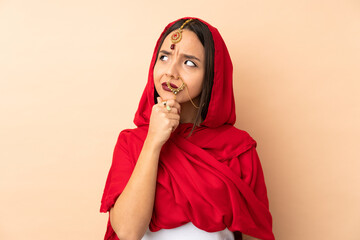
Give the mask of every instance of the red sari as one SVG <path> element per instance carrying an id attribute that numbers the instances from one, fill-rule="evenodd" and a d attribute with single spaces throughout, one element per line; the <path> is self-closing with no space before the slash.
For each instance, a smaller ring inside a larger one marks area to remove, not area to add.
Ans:
<path id="1" fill-rule="evenodd" d="M 232 74 L 232 63 L 225 44 L 217 29 L 200 19 L 198 19 L 207 25 L 212 34 L 215 48 L 214 65 L 214 81 L 207 115 L 204 121 L 195 130 L 189 138 L 186 138 L 192 127 L 192 123 L 184 123 L 179 125 L 162 148 L 160 153 L 154 206 L 153 213 L 149 227 L 150 231 L 175 228 L 190 222 L 200 229 L 210 232 L 220 231 L 226 228 L 235 233 L 235 239 L 241 239 L 241 233 L 265 240 L 275 240 L 272 230 L 272 221 L 262 167 L 256 151 L 256 143 L 247 132 L 237 129 L 233 125 L 236 121 Z M 177 21 L 173 21 L 165 28 L 156 44 L 150 67 L 147 84 L 142 95 L 134 120 L 137 128 L 123 130 L 119 135 L 114 151 L 112 163 L 107 179 L 102 198 L 100 211 L 105 213 L 109 211 L 125 187 L 135 166 L 147 134 L 152 107 L 154 103 L 154 90 L 153 69 L 161 38 L 168 28 Z M 118 239 L 110 223 L 110 216 L 104 240 Z"/>

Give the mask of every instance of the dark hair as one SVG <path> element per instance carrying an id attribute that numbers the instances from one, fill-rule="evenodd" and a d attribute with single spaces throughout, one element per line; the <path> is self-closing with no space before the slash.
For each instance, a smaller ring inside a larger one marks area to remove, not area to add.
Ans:
<path id="1" fill-rule="evenodd" d="M 204 121 L 207 114 L 211 96 L 212 89 L 214 78 L 214 44 L 213 40 L 212 35 L 207 25 L 196 19 L 194 19 L 185 25 L 184 29 L 187 29 L 195 33 L 202 44 L 205 50 L 205 69 L 204 80 L 202 86 L 202 90 L 200 98 L 200 105 L 196 115 L 195 122 L 193 125 L 192 129 L 188 136 L 189 137 L 192 133 L 196 126 L 196 125 L 200 123 L 200 115 Z M 173 31 L 181 27 L 181 25 L 188 19 L 181 19 L 173 24 L 164 34 L 160 42 L 159 47 L 157 51 L 156 58 L 157 62 L 159 52 L 165 38 Z M 154 101 L 155 103 L 158 96 L 159 96 L 155 88 L 154 89 Z"/>

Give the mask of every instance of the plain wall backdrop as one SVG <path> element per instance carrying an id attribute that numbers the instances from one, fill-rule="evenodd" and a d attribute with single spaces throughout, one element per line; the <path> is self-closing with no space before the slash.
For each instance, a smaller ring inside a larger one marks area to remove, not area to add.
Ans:
<path id="1" fill-rule="evenodd" d="M 354 240 L 360 239 L 360 156 L 359 152 L 360 122 L 360 5 L 358 1 L 320 1 L 251 0 L 213 1 L 108 1 L 63 0 L 49 1 L 1 0 L 0 5 L 0 197 L 0 239 L 12 240 L 23 239 L 104 239 L 108 214 L 99 213 L 100 202 L 117 137 L 121 130 L 134 127 L 133 118 L 147 80 L 148 69 L 157 38 L 168 23 L 181 17 L 192 16 L 201 18 L 218 28 L 226 43 L 233 61 L 237 120 L 235 126 L 248 132 L 258 143 L 258 150 L 265 176 L 276 238 L 282 240 L 324 239 L 329 240 L 341 239 Z"/>

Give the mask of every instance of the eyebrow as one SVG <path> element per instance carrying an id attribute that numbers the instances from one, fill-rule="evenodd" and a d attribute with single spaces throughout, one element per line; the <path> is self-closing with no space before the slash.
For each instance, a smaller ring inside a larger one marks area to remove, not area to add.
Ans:
<path id="1" fill-rule="evenodd" d="M 186 58 L 190 59 L 194 59 L 200 62 L 201 62 L 200 59 L 192 55 L 186 54 L 180 54 L 182 55 Z M 172 53 L 165 50 L 162 50 L 159 52 L 167 55 L 172 55 Z"/>

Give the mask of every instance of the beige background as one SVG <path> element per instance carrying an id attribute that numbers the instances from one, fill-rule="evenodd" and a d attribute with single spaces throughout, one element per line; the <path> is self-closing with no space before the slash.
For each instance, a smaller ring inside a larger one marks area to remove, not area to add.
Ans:
<path id="1" fill-rule="evenodd" d="M 196 16 L 202 18 L 218 28 L 228 46 L 233 61 L 237 117 L 236 127 L 248 131 L 258 143 L 258 151 L 263 165 L 273 219 L 275 236 L 281 240 L 325 239 L 330 240 L 340 239 L 355 240 L 360 239 L 360 155 L 358 149 L 360 133 L 360 82 L 360 5 L 358 1 L 287 1 L 283 0 L 263 1 L 137 1 L 33 0 L 1 0 L 0 5 L 0 146 L 0 239 L 103 239 L 108 215 L 99 213 L 100 201 L 117 136 L 122 129 L 135 127 L 132 122 L 146 79 L 152 53 L 156 40 L 167 23 L 183 16 Z"/>

